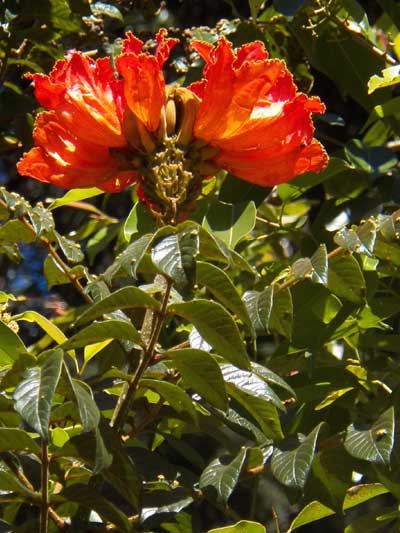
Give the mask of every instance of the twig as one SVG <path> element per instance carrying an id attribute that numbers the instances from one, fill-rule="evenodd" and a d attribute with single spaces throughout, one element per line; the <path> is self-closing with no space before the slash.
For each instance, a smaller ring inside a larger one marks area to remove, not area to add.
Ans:
<path id="1" fill-rule="evenodd" d="M 19 216 L 21 217 L 17 217 L 35 236 L 42 245 L 46 247 L 49 253 L 65 274 L 73 285 L 85 300 L 88 304 L 93 303 L 92 298 L 86 292 L 85 294 L 84 288 L 77 277 L 75 275 L 71 274 L 69 266 L 64 262 L 58 253 L 53 246 L 50 240 L 45 237 L 37 235 L 31 223 L 23 216 Z M 0 206 L 9 209 L 7 203 L 0 199 Z"/>
<path id="2" fill-rule="evenodd" d="M 48 525 L 49 507 L 48 492 L 49 470 L 49 465 L 48 446 L 47 442 L 43 438 L 41 449 L 42 447 L 41 462 L 41 495 L 40 518 L 40 533 L 48 533 Z"/>
<path id="3" fill-rule="evenodd" d="M 128 385 L 124 388 L 116 407 L 110 425 L 119 432 L 122 428 L 123 423 L 127 414 L 133 396 L 137 389 L 140 380 L 153 358 L 156 346 L 166 314 L 166 310 L 172 285 L 172 280 L 160 276 L 165 285 L 165 292 L 164 292 L 160 310 L 158 313 L 154 322 L 155 311 L 147 311 L 142 330 L 142 335 L 145 341 L 148 334 L 148 328 L 150 325 L 151 331 L 148 343 L 147 348 L 143 351 L 141 361 L 136 371 Z"/>

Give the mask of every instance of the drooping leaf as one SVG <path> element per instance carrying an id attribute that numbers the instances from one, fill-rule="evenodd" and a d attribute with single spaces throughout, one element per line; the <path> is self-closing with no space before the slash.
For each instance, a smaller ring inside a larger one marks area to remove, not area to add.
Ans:
<path id="1" fill-rule="evenodd" d="M 207 288 L 213 295 L 216 298 L 231 311 L 251 330 L 251 321 L 245 306 L 238 293 L 232 281 L 223 270 L 209 263 L 198 261 L 196 264 L 196 281 Z"/>
<path id="2" fill-rule="evenodd" d="M 0 355 L 3 365 L 7 360 L 10 362 L 18 360 L 19 355 L 28 352 L 24 344 L 18 335 L 8 326 L 4 322 L 0 321 L 0 336 L 1 340 L 0 349 Z"/>
<path id="3" fill-rule="evenodd" d="M 168 312 L 176 314 L 184 318 L 192 323 L 207 342 L 211 344 L 215 351 L 237 366 L 247 368 L 249 367 L 249 362 L 247 354 L 237 326 L 227 311 L 219 304 L 215 302 L 200 299 L 189 302 L 169 304 L 168 308 Z"/>
<path id="4" fill-rule="evenodd" d="M 126 515 L 120 511 L 117 507 L 93 488 L 79 483 L 74 483 L 65 488 L 61 494 L 65 499 L 67 501 L 75 501 L 89 510 L 94 510 L 106 523 L 108 522 L 116 526 L 119 531 L 129 533 L 131 530 L 131 525 Z"/>
<path id="5" fill-rule="evenodd" d="M 165 381 L 144 378 L 140 382 L 140 386 L 146 388 L 153 390 L 166 400 L 177 413 L 188 415 L 196 424 L 197 420 L 197 415 L 191 399 L 180 387 L 172 383 L 169 383 Z"/>
<path id="6" fill-rule="evenodd" d="M 195 258 L 197 255 L 199 247 L 198 229 L 190 225 L 183 228 L 176 233 L 166 236 L 154 246 L 151 252 L 152 261 L 159 269 L 169 277 L 174 280 L 177 290 L 184 290 L 191 286 L 194 280 L 195 272 Z"/>
<path id="7" fill-rule="evenodd" d="M 114 339 L 129 340 L 137 344 L 141 345 L 143 342 L 139 333 L 131 323 L 123 320 L 106 320 L 108 321 L 96 322 L 93 323 L 74 335 L 62 345 L 64 349 L 76 348 L 93 344 L 109 339 Z"/>
<path id="8" fill-rule="evenodd" d="M 127 247 L 104 272 L 101 276 L 109 285 L 115 275 L 122 271 L 136 279 L 136 275 L 137 269 L 146 252 L 152 238 L 152 234 L 146 234 L 130 244 Z"/>
<path id="9" fill-rule="evenodd" d="M 285 407 L 279 398 L 266 381 L 257 376 L 257 374 L 237 368 L 232 365 L 225 364 L 220 367 L 225 381 L 228 385 L 228 390 L 233 386 L 250 395 L 268 402 L 270 402 L 280 410 L 285 411 Z"/>
<path id="10" fill-rule="evenodd" d="M 142 290 L 136 287 L 128 286 L 116 291 L 99 301 L 93 304 L 80 316 L 76 322 L 76 325 L 83 324 L 110 312 L 115 310 L 130 309 L 128 308 L 143 307 L 158 310 L 160 306 L 159 302 Z"/>
<path id="11" fill-rule="evenodd" d="M 300 489 L 304 487 L 311 467 L 314 456 L 316 444 L 319 432 L 323 423 L 321 423 L 306 437 L 301 441 L 295 449 L 289 450 L 285 450 L 277 448 L 274 451 L 271 464 L 272 473 L 280 482 L 289 487 Z"/>
<path id="12" fill-rule="evenodd" d="M 344 445 L 347 451 L 354 457 L 368 461 L 376 464 L 389 465 L 394 442 L 394 410 L 392 406 L 382 414 L 372 426 L 366 427 L 353 423 L 348 427 Z"/>
<path id="13" fill-rule="evenodd" d="M 55 232 L 55 236 L 58 244 L 68 261 L 75 263 L 79 262 L 83 260 L 84 256 L 83 252 L 81 251 L 79 243 L 67 238 L 59 233 Z"/>
<path id="14" fill-rule="evenodd" d="M 205 351 L 192 349 L 183 349 L 179 350 L 170 350 L 165 353 L 165 356 L 172 359 L 172 364 L 180 373 L 184 381 L 184 385 L 192 389 L 206 400 L 216 407 L 222 410 L 226 410 L 228 402 L 225 386 L 221 371 L 215 359 Z"/>
<path id="15" fill-rule="evenodd" d="M 28 369 L 23 380 L 14 391 L 15 409 L 20 414 L 27 424 L 37 431 L 44 440 L 49 440 L 49 433 L 48 429 L 52 402 L 61 372 L 61 368 L 63 357 L 63 351 L 57 348 L 44 353 L 40 358 L 39 365 Z"/>
<path id="16" fill-rule="evenodd" d="M 268 327 L 272 309 L 273 301 L 273 293 L 274 295 L 273 287 L 268 287 L 261 292 L 252 290 L 244 292 L 243 299 L 248 311 L 252 326 L 256 335 L 265 335 L 269 333 Z"/>
<path id="17" fill-rule="evenodd" d="M 100 412 L 94 399 L 90 387 L 85 383 L 72 377 L 70 380 L 73 391 L 77 402 L 79 414 L 82 424 L 83 431 L 90 431 L 98 427 L 100 420 Z"/>
<path id="18" fill-rule="evenodd" d="M 334 256 L 329 262 L 329 277 L 328 288 L 335 294 L 340 297 L 355 303 L 362 303 L 365 296 L 365 281 L 359 265 L 356 259 L 350 255 Z"/>
<path id="19" fill-rule="evenodd" d="M 206 468 L 201 475 L 199 485 L 202 490 L 213 488 L 216 492 L 217 500 L 226 504 L 238 482 L 240 474 L 245 463 L 246 455 L 246 448 L 242 448 L 238 455 L 230 462 L 221 462 L 220 458 L 213 460 Z"/>
<path id="20" fill-rule="evenodd" d="M 41 450 L 39 445 L 29 436 L 27 432 L 20 429 L 14 428 L 0 427 L 0 451 L 4 452 L 13 451 L 17 451 L 37 454 L 35 455 L 40 456 Z"/>

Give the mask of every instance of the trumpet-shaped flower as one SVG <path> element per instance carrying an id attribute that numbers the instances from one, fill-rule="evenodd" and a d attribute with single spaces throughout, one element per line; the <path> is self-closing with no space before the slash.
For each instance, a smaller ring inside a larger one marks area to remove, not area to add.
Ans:
<path id="1" fill-rule="evenodd" d="M 156 37 L 157 47 L 154 55 L 142 50 L 143 43 L 129 32 L 123 42 L 121 55 L 116 58 L 114 71 L 108 58 L 93 60 L 78 52 L 70 52 L 65 59 L 57 62 L 50 75 L 34 74 L 27 76 L 34 81 L 36 99 L 49 111 L 38 114 L 34 132 L 35 147 L 25 154 L 17 167 L 21 174 L 66 188 L 96 186 L 114 193 L 137 181 L 139 197 L 165 220 L 175 220 L 178 209 L 187 209 L 199 193 L 202 180 L 221 169 L 227 170 L 244 180 L 268 187 L 287 181 L 304 172 L 322 170 L 327 164 L 327 155 L 319 142 L 315 140 L 311 114 L 324 112 L 324 107 L 318 98 L 299 93 L 283 61 L 269 59 L 263 44 L 259 42 L 250 43 L 235 50 L 226 38 L 220 38 L 216 45 L 195 41 L 191 46 L 205 60 L 204 79 L 187 87 L 167 86 L 163 73 L 163 66 L 177 40 L 168 38 L 166 30 L 160 30 Z"/>

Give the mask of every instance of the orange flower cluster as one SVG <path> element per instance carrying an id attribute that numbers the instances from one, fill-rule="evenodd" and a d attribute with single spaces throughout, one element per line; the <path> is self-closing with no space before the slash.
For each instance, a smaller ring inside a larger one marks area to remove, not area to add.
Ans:
<path id="1" fill-rule="evenodd" d="M 156 209 L 164 198 L 174 197 L 178 205 L 188 200 L 188 188 L 198 189 L 202 179 L 223 168 L 244 180 L 264 186 L 270 186 L 287 181 L 304 172 L 321 170 L 326 166 L 327 156 L 322 146 L 313 137 L 312 112 L 324 113 L 324 106 L 317 98 L 299 94 L 284 61 L 270 60 L 262 42 L 253 42 L 234 50 L 230 42 L 221 37 L 216 45 L 195 41 L 191 45 L 205 61 L 204 78 L 186 88 L 166 85 L 163 73 L 163 66 L 177 40 L 168 38 L 166 30 L 160 30 L 156 37 L 157 47 L 154 55 L 142 51 L 143 43 L 129 32 L 123 42 L 122 52 L 115 62 L 116 72 L 108 58 L 94 60 L 79 52 L 70 52 L 65 59 L 57 62 L 50 75 L 36 74 L 27 75 L 34 81 L 36 99 L 48 111 L 38 114 L 34 131 L 34 147 L 17 163 L 20 174 L 65 188 L 96 186 L 106 191 L 117 192 L 133 183 L 139 183 L 139 195 Z"/>

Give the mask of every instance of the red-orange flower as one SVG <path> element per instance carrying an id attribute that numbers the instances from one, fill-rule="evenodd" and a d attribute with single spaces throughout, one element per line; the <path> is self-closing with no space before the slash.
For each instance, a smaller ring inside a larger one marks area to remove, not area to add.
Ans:
<path id="1" fill-rule="evenodd" d="M 96 186 L 113 193 L 137 181 L 139 197 L 148 203 L 154 211 L 167 212 L 173 219 L 178 208 L 187 208 L 200 191 L 201 180 L 220 169 L 226 169 L 244 180 L 261 185 L 270 186 L 287 181 L 304 172 L 321 170 L 326 166 L 327 156 L 322 146 L 313 138 L 314 130 L 310 114 L 325 111 L 318 98 L 299 93 L 283 61 L 269 59 L 263 44 L 259 42 L 250 43 L 235 50 L 225 38 L 220 38 L 216 45 L 196 41 L 191 45 L 205 61 L 204 79 L 187 87 L 166 86 L 163 66 L 177 40 L 167 38 L 167 30 L 160 30 L 156 37 L 157 47 L 154 55 L 142 50 L 143 42 L 128 33 L 123 43 L 121 55 L 115 61 L 118 74 L 114 71 L 108 58 L 93 60 L 78 52 L 71 52 L 64 60 L 57 62 L 50 75 L 36 74 L 28 76 L 35 82 L 35 94 L 40 104 L 50 111 L 38 115 L 34 133 L 35 147 L 22 158 L 18 165 L 19 173 L 66 188 Z"/>
<path id="2" fill-rule="evenodd" d="M 326 166 L 327 156 L 320 143 L 313 138 L 314 130 L 311 119 L 311 112 L 323 113 L 325 108 L 318 98 L 310 98 L 298 92 L 292 77 L 283 61 L 269 59 L 263 44 L 256 42 L 242 46 L 235 51 L 225 38 L 221 38 L 215 46 L 202 42 L 193 42 L 192 46 L 206 62 L 205 78 L 189 87 L 201 100 L 193 131 L 194 137 L 201 139 L 220 149 L 214 160 L 216 164 L 243 179 L 260 185 L 269 186 L 288 181 L 297 175 L 310 171 L 320 171 Z"/>
<path id="3" fill-rule="evenodd" d="M 123 169 L 112 155 L 109 148 L 122 149 L 129 147 L 123 131 L 122 122 L 126 106 L 122 80 L 117 80 L 109 59 L 103 58 L 95 61 L 78 52 L 71 52 L 66 59 L 57 62 L 49 76 L 41 74 L 27 75 L 35 84 L 35 95 L 39 103 L 50 111 L 38 115 L 35 125 L 34 136 L 35 147 L 22 158 L 17 167 L 20 173 L 44 182 L 51 183 L 64 188 L 97 186 L 115 193 L 135 181 L 137 174 L 136 169 Z"/>

